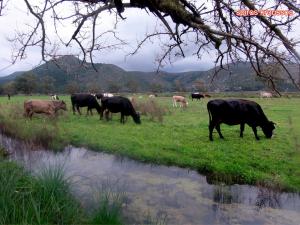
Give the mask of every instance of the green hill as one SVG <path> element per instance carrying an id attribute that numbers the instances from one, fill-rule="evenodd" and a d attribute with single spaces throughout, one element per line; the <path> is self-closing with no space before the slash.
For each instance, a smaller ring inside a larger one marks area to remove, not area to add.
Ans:
<path id="1" fill-rule="evenodd" d="M 204 71 L 196 71 L 177 73 L 170 73 L 162 71 L 158 73 L 154 72 L 126 71 L 115 65 L 99 63 L 94 64 L 94 68 L 91 63 L 84 63 L 75 57 L 67 55 L 41 65 L 29 71 L 16 72 L 8 76 L 0 78 L 0 84 L 4 84 L 7 82 L 12 81 L 26 73 L 30 73 L 35 75 L 38 81 L 39 92 L 42 87 L 41 83 L 50 77 L 53 82 L 53 91 L 61 93 L 66 92 L 69 86 L 73 85 L 77 86 L 78 91 L 88 91 L 92 89 L 107 91 L 127 91 L 142 92 L 165 91 L 172 91 L 181 90 L 192 91 L 200 88 L 194 83 L 202 82 L 204 89 L 211 91 L 243 91 L 260 90 L 265 88 L 264 84 L 254 73 L 249 63 L 244 63 L 228 64 L 228 70 L 223 70 L 214 76 L 215 69 Z M 279 89 L 291 91 L 295 89 L 291 83 L 286 79 L 284 74 L 278 85 Z M 299 72 L 299 68 L 294 65 L 288 66 L 295 75 Z"/>

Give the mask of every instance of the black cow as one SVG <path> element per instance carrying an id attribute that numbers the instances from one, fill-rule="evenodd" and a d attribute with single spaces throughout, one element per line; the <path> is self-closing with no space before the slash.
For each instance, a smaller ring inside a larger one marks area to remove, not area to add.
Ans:
<path id="1" fill-rule="evenodd" d="M 223 123 L 230 125 L 236 125 L 240 124 L 240 137 L 243 137 L 243 133 L 245 124 L 248 124 L 252 129 L 254 133 L 256 139 L 259 140 L 256 127 L 258 126 L 261 127 L 263 132 L 267 138 L 271 138 L 275 127 L 273 122 L 268 120 L 262 109 L 260 105 L 255 102 L 247 100 L 239 99 L 225 100 L 219 99 L 215 99 L 217 100 L 212 100 L 207 103 L 207 107 L 209 115 L 209 138 L 211 141 L 213 140 L 212 133 L 215 127 L 221 139 L 225 138 L 221 135 L 220 124 Z"/>
<path id="2" fill-rule="evenodd" d="M 75 114 L 75 106 L 80 116 L 81 114 L 79 107 L 88 107 L 87 112 L 87 116 L 89 112 L 90 112 L 92 116 L 92 109 L 94 109 L 95 108 L 100 115 L 101 111 L 101 108 L 94 95 L 83 93 L 77 93 L 71 95 L 71 100 L 72 104 L 73 114 Z"/>
<path id="3" fill-rule="evenodd" d="M 121 117 L 120 121 L 121 123 L 125 123 L 124 116 L 132 116 L 133 119 L 135 123 L 139 124 L 141 123 L 140 116 L 135 110 L 131 103 L 129 99 L 124 97 L 119 96 L 115 96 L 113 97 L 104 97 L 101 99 L 102 109 L 101 114 L 101 118 L 102 120 L 104 110 L 107 110 L 112 113 L 116 113 L 120 112 L 121 113 Z"/>
<path id="4" fill-rule="evenodd" d="M 204 95 L 197 92 L 198 93 L 192 93 L 191 96 L 193 102 L 193 99 L 196 99 L 201 100 L 199 99 L 204 98 Z"/>

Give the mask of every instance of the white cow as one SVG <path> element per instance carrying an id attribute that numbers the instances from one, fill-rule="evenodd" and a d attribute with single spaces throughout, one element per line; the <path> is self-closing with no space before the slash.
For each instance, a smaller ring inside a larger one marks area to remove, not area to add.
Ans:
<path id="1" fill-rule="evenodd" d="M 56 94 L 52 94 L 51 96 L 51 100 L 59 100 L 59 98 Z"/>
<path id="2" fill-rule="evenodd" d="M 263 91 L 261 92 L 260 93 L 260 97 L 263 98 L 272 98 L 273 96 L 273 94 L 269 92 Z"/>
<path id="3" fill-rule="evenodd" d="M 180 96 L 174 96 L 172 97 L 173 101 L 173 107 L 177 107 L 177 102 L 178 102 L 180 103 L 180 107 L 187 107 L 188 103 L 185 98 L 186 97 Z"/>
<path id="4" fill-rule="evenodd" d="M 103 97 L 113 97 L 114 95 L 110 93 L 103 93 Z"/>

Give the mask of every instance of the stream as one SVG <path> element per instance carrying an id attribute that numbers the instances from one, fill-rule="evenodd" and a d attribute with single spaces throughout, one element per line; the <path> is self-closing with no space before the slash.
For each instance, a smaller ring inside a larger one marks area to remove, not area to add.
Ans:
<path id="1" fill-rule="evenodd" d="M 207 183 L 206 178 L 195 171 L 176 167 L 161 166 L 142 163 L 126 158 L 70 146 L 66 147 L 64 151 L 56 153 L 48 150 L 32 148 L 22 142 L 0 135 L 0 144 L 10 152 L 10 160 L 16 161 L 34 174 L 47 167 L 61 166 L 67 178 L 71 181 L 73 193 L 87 210 L 95 206 L 95 197 L 98 192 L 106 191 L 122 195 L 122 211 L 126 224 L 148 224 L 152 223 L 173 224 L 199 224 L 230 225 L 234 224 L 251 225 L 300 225 L 300 195 L 293 193 L 283 193 L 248 185 L 212 185 Z"/>

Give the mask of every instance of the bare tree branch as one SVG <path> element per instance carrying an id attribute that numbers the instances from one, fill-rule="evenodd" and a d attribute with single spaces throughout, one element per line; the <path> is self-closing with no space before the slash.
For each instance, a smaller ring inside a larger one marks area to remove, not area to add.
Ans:
<path id="1" fill-rule="evenodd" d="M 300 76 L 298 80 L 288 71 L 287 64 L 300 64 L 300 56 L 298 52 L 300 41 L 290 36 L 299 24 L 300 13 L 299 5 L 294 2 L 285 0 L 260 0 L 256 1 L 242 0 L 214 0 L 200 3 L 194 0 L 132 0 L 126 2 L 121 0 L 46 0 L 42 3 L 35 3 L 24 0 L 31 15 L 36 19 L 36 23 L 32 25 L 29 32 L 19 32 L 13 40 L 20 45 L 13 60 L 22 59 L 28 47 L 39 45 L 41 49 L 42 59 L 46 60 L 51 43 L 45 25 L 46 15 L 52 17 L 56 33 L 62 45 L 71 46 L 72 42 L 77 44 L 81 50 L 83 61 L 88 60 L 93 64 L 93 55 L 95 51 L 118 48 L 127 43 L 117 36 L 117 32 L 113 29 L 98 34 L 97 21 L 101 21 L 103 12 L 115 13 L 116 17 L 116 24 L 124 20 L 122 13 L 129 8 L 143 9 L 154 14 L 159 20 L 165 29 L 158 29 L 146 34 L 144 38 L 138 42 L 134 50 L 129 55 L 135 54 L 146 42 L 155 38 L 169 36 L 169 39 L 161 38 L 163 48 L 159 59 L 157 59 L 158 68 L 166 62 L 170 62 L 177 57 L 185 57 L 187 45 L 194 46 L 194 53 L 200 60 L 203 53 L 215 51 L 216 55 L 215 62 L 218 69 L 226 69 L 223 64 L 246 60 L 250 62 L 254 70 L 259 77 L 270 80 L 270 84 L 275 90 L 276 86 L 272 78 L 277 79 L 264 68 L 277 65 L 281 67 L 293 84 L 300 90 Z M 75 25 L 74 30 L 67 41 L 62 38 L 58 27 L 67 22 Z M 288 12 L 287 16 L 265 15 L 258 11 L 263 10 Z M 73 5 L 73 10 L 68 12 L 57 10 L 66 5 Z M 255 13 L 252 15 L 240 15 L 239 10 Z M 111 35 L 110 43 L 102 41 L 106 35 Z M 2 15 L 3 5 L 1 0 L 0 15 Z"/>

